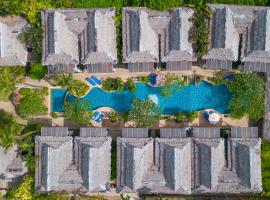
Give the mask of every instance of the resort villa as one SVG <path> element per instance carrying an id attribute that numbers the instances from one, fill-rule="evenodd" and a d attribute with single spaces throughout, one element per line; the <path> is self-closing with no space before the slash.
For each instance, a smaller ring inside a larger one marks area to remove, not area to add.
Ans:
<path id="1" fill-rule="evenodd" d="M 166 11 L 159 11 L 144 7 L 102 8 L 49 8 L 41 11 L 42 46 L 41 66 L 47 70 L 45 77 L 34 81 L 28 76 L 22 82 L 14 84 L 8 98 L 9 103 L 0 103 L 0 108 L 11 113 L 21 124 L 27 126 L 34 121 L 42 125 L 38 132 L 28 134 L 26 131 L 12 141 L 21 141 L 31 134 L 31 140 L 25 140 L 33 144 L 35 171 L 35 192 L 40 193 L 60 193 L 117 196 L 124 193 L 131 195 L 216 195 L 244 195 L 263 192 L 264 187 L 261 157 L 261 145 L 264 140 L 270 140 L 270 8 L 219 4 L 210 4 L 206 6 L 212 13 L 210 17 L 202 20 L 206 24 L 209 43 L 203 56 L 198 56 L 195 30 L 196 10 L 185 7 L 173 8 Z M 24 18 L 16 16 L 0 17 L 0 66 L 26 66 L 28 59 L 27 45 L 20 41 L 18 34 L 28 25 Z M 15 144 L 6 151 L 3 146 L 0 132 L 0 190 L 8 188 L 18 182 L 27 172 L 20 145 Z M 37 99 L 41 112 L 35 114 L 35 108 L 29 109 L 31 103 L 24 99 L 28 96 Z M 3 84 L 0 79 L 0 90 Z"/>

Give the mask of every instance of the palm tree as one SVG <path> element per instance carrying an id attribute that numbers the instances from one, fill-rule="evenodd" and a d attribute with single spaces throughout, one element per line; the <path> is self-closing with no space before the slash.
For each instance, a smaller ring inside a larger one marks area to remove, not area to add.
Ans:
<path id="1" fill-rule="evenodd" d="M 0 77 L 0 95 L 2 98 L 2 99 L 7 101 L 9 96 L 16 90 L 16 84 L 20 82 L 21 82 L 21 76 L 17 76 L 17 73 L 16 75 L 12 73 L 6 68 L 5 68 L 1 70 Z"/>
<path id="2" fill-rule="evenodd" d="M 58 85 L 62 87 L 66 87 L 64 88 L 70 89 L 72 86 L 73 78 L 72 74 L 63 73 L 57 76 L 53 77 L 52 81 L 57 85 Z"/>
<path id="3" fill-rule="evenodd" d="M 210 18 L 212 16 L 212 12 L 209 9 L 207 5 L 205 0 L 192 0 L 191 2 L 186 4 L 187 7 L 195 9 L 197 13 L 203 13 L 207 16 L 206 17 Z"/>
<path id="4" fill-rule="evenodd" d="M 25 127 L 22 125 L 14 123 L 12 123 L 7 125 L 5 124 L 1 124 L 0 127 L 0 145 L 6 149 L 8 149 L 15 143 L 17 143 L 27 137 L 39 131 L 40 130 L 32 130 L 27 132 L 23 134 L 22 133 Z"/>

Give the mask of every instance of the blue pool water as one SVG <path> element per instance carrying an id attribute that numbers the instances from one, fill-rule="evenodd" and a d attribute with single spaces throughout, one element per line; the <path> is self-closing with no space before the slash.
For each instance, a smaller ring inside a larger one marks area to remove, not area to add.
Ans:
<path id="1" fill-rule="evenodd" d="M 154 97 L 158 104 L 164 114 L 173 114 L 179 111 L 186 112 L 203 110 L 204 109 L 212 109 L 216 110 L 221 113 L 229 113 L 228 104 L 231 98 L 231 95 L 226 86 L 215 86 L 208 83 L 202 80 L 198 85 L 190 85 L 183 88 L 179 90 L 175 88 L 173 90 L 173 95 L 169 97 L 164 97 L 160 95 L 161 88 L 152 87 L 144 83 L 136 83 L 137 88 L 135 92 L 132 92 L 127 90 L 119 92 L 105 92 L 98 88 L 94 88 L 84 97 L 81 99 L 89 100 L 91 103 L 91 109 L 96 109 L 100 107 L 110 107 L 114 109 L 119 112 L 130 110 L 132 104 L 132 100 L 135 98 L 142 100 L 146 99 L 149 95 Z M 64 98 L 66 91 L 65 89 L 54 89 L 51 91 L 52 99 L 52 112 L 63 112 L 63 108 Z M 67 96 L 67 102 L 75 98 L 70 92 Z"/>

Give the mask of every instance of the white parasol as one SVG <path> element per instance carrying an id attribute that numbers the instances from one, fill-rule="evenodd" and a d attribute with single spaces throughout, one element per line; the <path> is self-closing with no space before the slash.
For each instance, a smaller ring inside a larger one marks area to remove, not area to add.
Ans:
<path id="1" fill-rule="evenodd" d="M 214 113 L 209 113 L 209 116 L 208 121 L 213 124 L 215 124 L 219 122 L 220 120 L 220 116 L 216 113 L 212 112 Z"/>

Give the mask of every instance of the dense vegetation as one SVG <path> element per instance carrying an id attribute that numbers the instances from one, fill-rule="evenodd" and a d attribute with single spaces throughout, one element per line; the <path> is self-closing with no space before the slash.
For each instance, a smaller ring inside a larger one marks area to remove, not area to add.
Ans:
<path id="1" fill-rule="evenodd" d="M 44 104 L 44 99 L 47 94 L 48 96 L 48 89 L 46 88 L 38 89 L 34 89 L 24 88 L 19 91 L 20 97 L 19 103 L 16 106 L 16 111 L 19 116 L 24 119 L 30 118 L 34 116 L 38 116 L 41 115 L 46 114 L 47 110 L 47 108 Z"/>
<path id="2" fill-rule="evenodd" d="M 120 91 L 124 89 L 125 85 L 124 86 L 124 81 L 120 78 L 109 78 L 107 79 L 102 82 L 102 89 L 106 91 Z"/>
<path id="3" fill-rule="evenodd" d="M 23 81 L 25 72 L 23 67 L 1 67 L 0 70 L 0 100 L 7 101 L 8 101 L 11 94 L 16 91 L 16 84 L 17 84 Z"/>
<path id="4" fill-rule="evenodd" d="M 128 118 L 130 121 L 134 122 L 135 126 L 138 127 L 149 127 L 155 123 L 161 118 L 161 111 L 159 107 L 151 100 L 149 98 L 145 100 L 144 101 L 136 99 L 133 102 L 132 107 L 129 113 Z"/>
<path id="5" fill-rule="evenodd" d="M 70 120 L 73 124 L 78 125 L 86 125 L 88 124 L 90 120 L 92 115 L 92 111 L 90 110 L 89 109 L 91 105 L 91 104 L 89 101 L 83 100 L 77 98 L 71 101 L 66 101 L 64 105 L 64 109 L 65 117 Z"/>
<path id="6" fill-rule="evenodd" d="M 40 80 L 45 77 L 46 74 L 47 76 L 48 71 L 47 67 L 42 65 L 43 64 L 37 63 L 32 63 L 31 66 L 30 73 L 30 77 L 35 80 Z"/>
<path id="7" fill-rule="evenodd" d="M 229 107 L 231 111 L 230 114 L 233 118 L 239 119 L 246 115 L 252 120 L 258 120 L 263 116 L 264 112 L 264 89 L 265 85 L 264 81 L 258 74 L 254 73 L 236 73 L 234 76 L 234 80 L 227 84 L 229 90 L 232 94 L 232 99 L 229 103 Z"/>
<path id="8" fill-rule="evenodd" d="M 70 92 L 77 97 L 83 97 L 88 92 L 89 88 L 89 86 L 85 83 L 79 80 L 74 80 L 71 85 Z"/>
<path id="9" fill-rule="evenodd" d="M 73 75 L 71 74 L 66 73 L 62 73 L 62 74 L 57 75 L 53 77 L 52 76 L 51 82 L 55 85 L 63 87 L 69 89 L 72 87 L 73 77 Z"/>
<path id="10" fill-rule="evenodd" d="M 266 141 L 262 141 L 261 151 L 262 167 L 262 175 L 263 189 L 263 195 L 266 197 L 270 197 L 270 161 L 269 163 L 270 157 L 270 143 Z"/>

